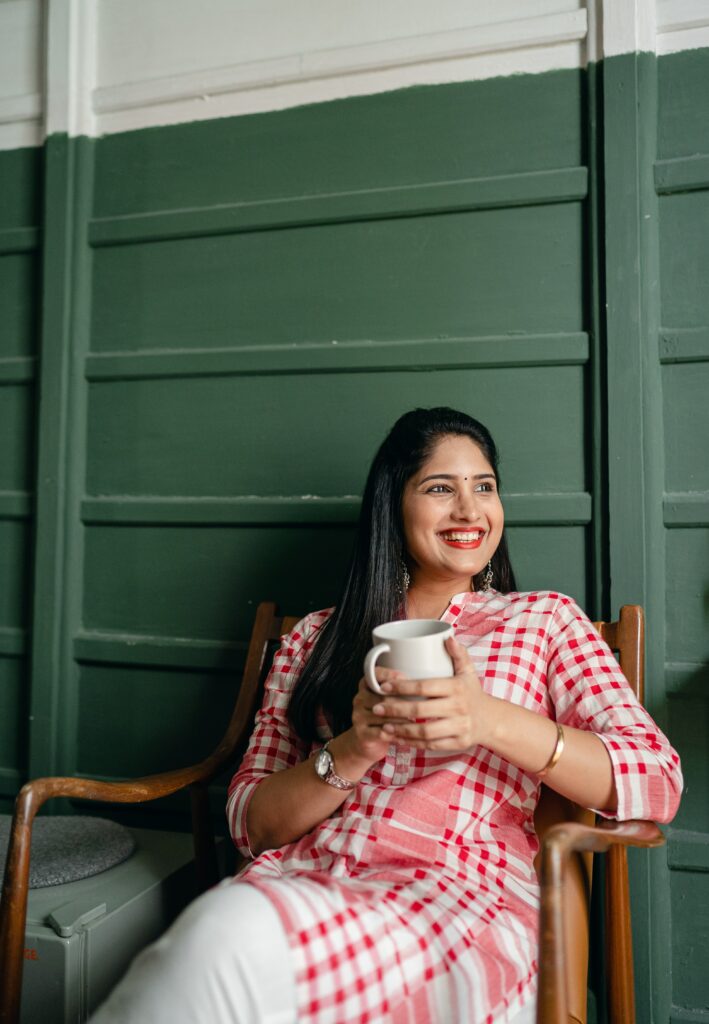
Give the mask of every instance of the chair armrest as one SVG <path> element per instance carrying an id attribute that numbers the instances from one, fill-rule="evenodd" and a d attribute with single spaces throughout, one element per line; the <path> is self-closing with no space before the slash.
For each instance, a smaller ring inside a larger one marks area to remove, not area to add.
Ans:
<path id="1" fill-rule="evenodd" d="M 631 846 L 649 848 L 664 845 L 665 838 L 659 826 L 653 821 L 635 820 L 621 822 L 608 820 L 594 826 L 575 822 L 561 823 L 549 829 L 543 842 L 542 874 L 544 873 L 545 853 L 554 851 L 554 859 L 560 856 L 564 858 L 572 852 L 590 851 L 597 852 L 606 852 L 611 846 Z"/>
<path id="2" fill-rule="evenodd" d="M 540 921 L 539 926 L 539 989 L 537 1009 L 537 1024 L 568 1024 L 563 906 L 563 882 L 566 867 L 572 854 L 587 851 L 610 853 L 606 883 L 606 888 L 610 1006 L 610 1021 L 634 1020 L 634 998 L 626 847 L 654 848 L 664 844 L 665 838 L 657 823 L 649 821 L 632 820 L 624 822 L 608 821 L 594 826 L 575 822 L 561 823 L 549 829 L 542 844 Z"/>
<path id="3" fill-rule="evenodd" d="M 0 994 L 0 1024 L 16 1024 L 19 1016 L 23 940 L 26 920 L 32 825 L 37 812 L 47 800 L 58 797 L 117 803 L 140 803 L 166 796 L 192 786 L 195 844 L 201 888 L 216 881 L 216 864 L 212 844 L 205 842 L 208 813 L 206 785 L 228 762 L 231 750 L 223 742 L 215 753 L 197 765 L 122 782 L 105 782 L 88 778 L 50 777 L 35 779 L 25 784 L 18 794 L 11 830 L 0 905 L 0 959 L 3 964 L 5 983 Z"/>

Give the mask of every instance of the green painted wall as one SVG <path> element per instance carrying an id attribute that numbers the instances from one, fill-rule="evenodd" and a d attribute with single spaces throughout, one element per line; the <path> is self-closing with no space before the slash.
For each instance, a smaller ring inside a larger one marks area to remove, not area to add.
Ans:
<path id="1" fill-rule="evenodd" d="M 37 235 L 40 221 L 43 153 L 38 149 L 26 149 L 0 154 L 0 373 L 0 434 L 3 452 L 0 462 L 0 808 L 10 809 L 10 798 L 27 774 L 29 714 L 28 631 L 31 617 L 33 546 L 32 515 L 36 470 L 36 412 L 35 371 L 39 337 L 37 309 L 40 296 L 40 283 Z"/>
<path id="2" fill-rule="evenodd" d="M 399 413 L 416 404 L 459 405 L 486 421 L 499 441 L 512 552 L 522 587 L 555 587 L 576 596 L 592 615 L 609 615 L 624 601 L 644 602 L 648 611 L 648 704 L 677 742 L 690 781 L 668 848 L 633 862 L 640 1021 L 709 1020 L 699 969 L 709 945 L 688 908 L 708 901 L 706 771 L 707 470 L 697 439 L 707 433 L 709 159 L 706 81 L 709 50 L 656 59 L 644 54 L 611 59 L 603 67 L 408 90 L 260 115 L 139 131 L 92 140 L 52 136 L 42 149 L 0 154 L 0 428 L 10 441 L 0 468 L 0 799 L 7 804 L 26 775 L 78 772 L 110 777 L 170 768 L 208 752 L 232 705 L 255 604 L 271 596 L 292 612 L 332 603 L 347 557 L 366 465 L 379 439 Z M 183 800 L 132 816 L 161 825 L 185 822 Z M 215 816 L 220 819 L 225 790 L 214 790 Z"/>

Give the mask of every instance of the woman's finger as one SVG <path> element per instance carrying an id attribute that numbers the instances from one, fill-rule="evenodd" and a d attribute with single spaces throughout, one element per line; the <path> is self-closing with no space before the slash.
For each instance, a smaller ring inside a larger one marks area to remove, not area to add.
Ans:
<path id="1" fill-rule="evenodd" d="M 460 712 L 453 699 L 449 697 L 443 697 L 414 701 L 395 700 L 391 698 L 375 703 L 372 709 L 373 713 L 385 719 L 398 718 L 405 720 L 437 718 L 449 718 Z"/>
<path id="2" fill-rule="evenodd" d="M 445 644 L 447 650 L 452 659 L 455 676 L 462 675 L 473 666 L 467 649 L 452 636 L 446 639 Z"/>
<path id="3" fill-rule="evenodd" d="M 390 683 L 391 688 L 387 692 L 387 699 L 392 699 L 398 696 L 414 696 L 423 698 L 442 697 L 449 696 L 456 685 L 451 677 L 443 678 L 433 678 L 413 680 L 402 677 Z"/>
<path id="4" fill-rule="evenodd" d="M 393 723 L 386 723 L 383 727 L 384 734 L 390 734 L 396 739 L 425 741 L 446 738 L 464 738 L 469 728 L 469 720 L 465 717 L 454 717 L 456 718 L 433 719 L 426 722 L 397 724 Z"/>

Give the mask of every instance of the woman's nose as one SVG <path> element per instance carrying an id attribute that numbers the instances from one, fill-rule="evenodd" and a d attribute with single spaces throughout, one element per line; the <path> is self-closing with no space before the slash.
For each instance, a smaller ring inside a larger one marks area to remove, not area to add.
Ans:
<path id="1" fill-rule="evenodd" d="M 456 503 L 455 514 L 457 517 L 466 521 L 473 521 L 479 517 L 479 510 L 475 493 L 460 492 Z"/>

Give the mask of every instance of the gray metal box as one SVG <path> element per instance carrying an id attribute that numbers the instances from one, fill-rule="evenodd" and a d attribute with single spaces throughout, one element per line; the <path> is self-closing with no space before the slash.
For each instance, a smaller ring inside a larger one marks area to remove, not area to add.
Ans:
<path id="1" fill-rule="evenodd" d="M 21 1024 L 77 1024 L 87 1019 L 123 974 L 136 953 L 159 936 L 196 893 L 193 845 L 189 834 L 133 829 L 137 848 L 133 855 L 117 866 L 81 881 L 29 891 L 22 997 Z"/>

